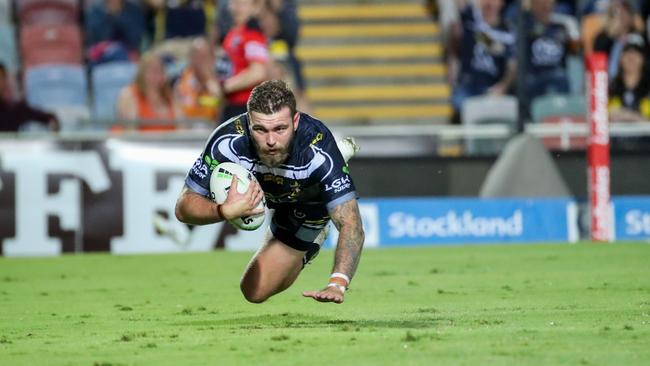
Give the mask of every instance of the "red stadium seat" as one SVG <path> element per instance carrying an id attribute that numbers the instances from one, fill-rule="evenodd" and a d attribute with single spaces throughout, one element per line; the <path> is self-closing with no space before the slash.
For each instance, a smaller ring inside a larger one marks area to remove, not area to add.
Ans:
<path id="1" fill-rule="evenodd" d="M 78 0 L 21 0 L 17 2 L 17 12 L 19 21 L 23 26 L 28 25 L 42 25 L 69 24 L 78 22 L 79 8 Z"/>
<path id="2" fill-rule="evenodd" d="M 20 46 L 23 59 L 23 64 L 25 68 L 37 65 L 46 64 L 75 64 L 77 65 L 82 63 L 82 48 L 81 31 L 77 25 L 44 26 L 38 25 L 35 25 L 21 28 L 20 41 Z"/>
<path id="3" fill-rule="evenodd" d="M 564 138 L 560 137 L 546 137 L 542 139 L 543 143 L 547 149 L 555 151 L 578 150 L 583 150 L 587 148 L 587 137 L 567 137 Z M 549 124 L 558 125 L 567 129 L 567 130 L 573 125 L 582 125 L 586 124 L 585 117 L 581 116 L 551 116 L 543 119 L 542 124 Z"/>

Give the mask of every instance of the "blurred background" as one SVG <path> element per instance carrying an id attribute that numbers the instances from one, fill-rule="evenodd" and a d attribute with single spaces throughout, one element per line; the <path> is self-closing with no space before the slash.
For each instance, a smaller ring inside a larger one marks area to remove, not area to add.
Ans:
<path id="1" fill-rule="evenodd" d="M 650 168 L 650 73 L 647 60 L 650 31 L 650 2 L 641 0 L 357 0 L 205 0 L 0 0 L 0 235 L 5 253 L 53 254 L 77 251 L 156 251 L 197 249 L 200 242 L 173 222 L 173 201 L 209 133 L 224 120 L 243 111 L 250 89 L 265 79 L 284 78 L 296 92 L 300 109 L 324 121 L 339 136 L 354 136 L 361 147 L 350 166 L 360 195 L 368 198 L 367 221 L 376 223 L 376 245 L 403 242 L 391 235 L 393 227 L 414 227 L 402 235 L 413 243 L 575 240 L 589 236 L 587 160 L 587 99 L 585 59 L 596 52 L 607 54 L 611 174 L 607 178 L 615 199 L 611 214 L 614 238 L 650 239 L 650 191 L 645 174 Z M 233 244 L 219 227 L 206 235 L 202 249 L 247 245 Z M 520 224 L 540 231 L 535 237 L 503 235 Z M 394 212 L 413 196 L 420 207 L 395 219 Z M 549 212 L 534 205 L 551 198 L 564 200 Z M 467 235 L 449 235 L 453 223 L 470 228 Z M 498 199 L 519 199 L 508 213 L 497 211 L 506 204 Z M 543 236 L 560 227 L 557 237 Z M 434 215 L 430 207 L 444 207 Z M 382 198 L 398 199 L 388 205 Z"/>

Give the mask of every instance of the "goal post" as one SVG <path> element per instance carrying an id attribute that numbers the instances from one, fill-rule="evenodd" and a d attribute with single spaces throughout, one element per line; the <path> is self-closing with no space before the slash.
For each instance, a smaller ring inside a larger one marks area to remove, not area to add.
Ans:
<path id="1" fill-rule="evenodd" d="M 586 58 L 587 82 L 587 109 L 589 129 L 588 149 L 587 147 L 589 208 L 591 219 L 590 237 L 593 242 L 608 242 L 613 240 L 613 233 L 612 210 L 610 195 L 610 154 L 609 131 L 608 94 L 608 56 L 604 53 L 594 53 Z"/>

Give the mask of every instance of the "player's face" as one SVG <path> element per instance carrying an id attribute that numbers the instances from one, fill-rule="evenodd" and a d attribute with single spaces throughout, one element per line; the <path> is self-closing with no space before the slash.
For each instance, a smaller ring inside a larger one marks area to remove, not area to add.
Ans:
<path id="1" fill-rule="evenodd" d="M 289 149 L 298 125 L 299 117 L 298 113 L 292 116 L 289 107 L 283 107 L 281 110 L 269 115 L 258 112 L 249 112 L 251 135 L 256 146 L 257 154 L 263 164 L 269 167 L 275 167 L 285 162 L 289 154 Z"/>

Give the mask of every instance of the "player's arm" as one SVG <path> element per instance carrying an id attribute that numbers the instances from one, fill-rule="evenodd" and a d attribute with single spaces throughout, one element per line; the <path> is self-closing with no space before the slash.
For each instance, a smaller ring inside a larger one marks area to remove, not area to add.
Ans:
<path id="1" fill-rule="evenodd" d="M 320 291 L 308 291 L 303 293 L 303 296 L 311 297 L 320 302 L 329 302 L 342 303 L 344 299 L 344 293 L 356 271 L 362 250 L 365 236 L 364 235 L 358 204 L 356 199 L 351 199 L 335 207 L 330 213 L 333 222 L 339 231 L 339 236 L 337 246 L 335 253 L 335 259 L 330 282 L 327 287 Z"/>
<path id="2" fill-rule="evenodd" d="M 256 207 L 263 197 L 263 192 L 258 182 L 251 182 L 246 192 L 240 194 L 237 190 L 237 179 L 234 175 L 226 200 L 223 204 L 218 204 L 207 198 L 195 192 L 185 185 L 176 203 L 175 214 L 178 220 L 185 223 L 195 225 L 205 225 L 249 215 L 255 215 L 263 212 L 263 209 L 256 209 Z"/>
<path id="3" fill-rule="evenodd" d="M 360 214 L 358 204 L 356 199 L 352 199 L 335 207 L 331 213 L 332 221 L 339 232 L 339 236 L 335 253 L 335 259 L 332 273 L 342 273 L 352 279 L 356 271 L 359 261 L 365 237 Z"/>

